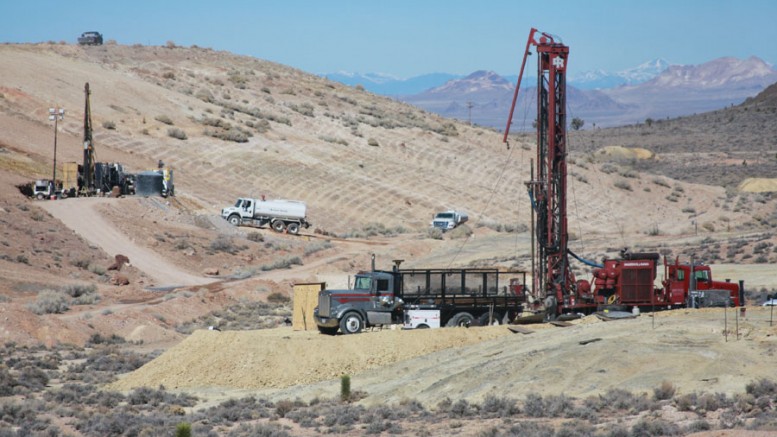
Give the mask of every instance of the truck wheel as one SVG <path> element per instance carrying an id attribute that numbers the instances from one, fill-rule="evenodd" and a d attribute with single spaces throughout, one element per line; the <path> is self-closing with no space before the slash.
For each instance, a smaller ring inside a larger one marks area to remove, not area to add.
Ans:
<path id="1" fill-rule="evenodd" d="M 489 321 L 489 313 L 485 313 L 479 317 L 478 322 L 479 326 L 490 326 Z M 492 323 L 501 324 L 502 324 L 502 317 L 499 313 L 495 312 L 492 317 Z"/>
<path id="2" fill-rule="evenodd" d="M 340 324 L 341 331 L 345 334 L 355 334 L 360 332 L 363 328 L 363 321 L 361 317 L 358 313 L 354 312 L 349 312 L 341 319 Z"/>
<path id="3" fill-rule="evenodd" d="M 42 193 L 37 193 L 36 197 L 38 201 L 39 200 L 43 200 L 45 197 L 46 196 Z"/>
<path id="4" fill-rule="evenodd" d="M 231 224 L 235 226 L 238 226 L 240 223 L 240 216 L 236 214 L 234 214 L 229 216 L 228 221 Z"/>
<path id="5" fill-rule="evenodd" d="M 299 233 L 299 224 L 292 222 L 293 223 L 289 223 L 286 228 L 288 232 L 295 235 Z"/>
<path id="6" fill-rule="evenodd" d="M 327 335 L 336 335 L 337 331 L 338 331 L 338 327 L 320 327 L 319 325 L 318 329 L 320 333 Z"/>
<path id="7" fill-rule="evenodd" d="M 279 233 L 284 231 L 286 225 L 285 224 L 282 220 L 276 220 L 271 223 L 272 229 Z"/>
<path id="8" fill-rule="evenodd" d="M 466 312 L 456 314 L 450 319 L 446 325 L 448 327 L 468 327 L 474 324 L 475 319 L 472 315 Z"/>

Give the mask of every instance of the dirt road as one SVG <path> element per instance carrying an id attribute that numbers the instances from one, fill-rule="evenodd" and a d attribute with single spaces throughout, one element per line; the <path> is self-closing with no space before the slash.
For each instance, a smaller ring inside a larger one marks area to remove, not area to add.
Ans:
<path id="1" fill-rule="evenodd" d="M 122 199 L 100 198 L 94 197 L 41 202 L 37 203 L 66 226 L 74 231 L 86 240 L 102 249 L 111 256 L 122 254 L 128 257 L 132 265 L 147 275 L 154 283 L 149 285 L 160 287 L 201 285 L 214 282 L 214 279 L 199 276 L 183 270 L 151 250 L 135 243 L 133 237 L 125 234 L 103 217 L 98 210 L 98 206 L 106 203 L 123 201 Z"/>

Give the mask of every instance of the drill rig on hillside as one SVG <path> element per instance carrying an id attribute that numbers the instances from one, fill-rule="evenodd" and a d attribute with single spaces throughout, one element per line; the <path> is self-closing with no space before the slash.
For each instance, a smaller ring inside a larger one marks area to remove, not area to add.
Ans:
<path id="1" fill-rule="evenodd" d="M 78 189 L 79 196 L 92 196 L 111 192 L 117 186 L 121 195 L 132 194 L 134 190 L 134 175 L 125 173 L 122 163 L 96 163 L 96 157 L 93 136 L 90 102 L 90 90 L 89 83 L 86 83 L 84 89 L 85 97 L 83 145 L 83 164 L 79 166 Z"/>
<path id="2" fill-rule="evenodd" d="M 670 264 L 664 257 L 664 277 L 661 287 L 654 287 L 660 257 L 659 253 L 633 253 L 624 248 L 618 259 L 606 259 L 600 264 L 582 259 L 570 251 L 567 216 L 567 124 L 566 77 L 569 48 L 551 35 L 532 28 L 528 38 L 503 140 L 507 144 L 511 123 L 527 59 L 533 45 L 538 57 L 537 84 L 536 155 L 537 175 L 531 170 L 531 179 L 527 185 L 532 207 L 533 240 L 532 245 L 533 297 L 544 304 L 546 321 L 566 313 L 591 313 L 605 305 L 617 305 L 653 308 L 683 306 L 693 306 L 701 300 L 722 302 L 726 305 L 739 306 L 744 300 L 744 283 L 713 281 L 710 267 L 702 264 L 680 264 L 679 258 Z M 576 280 L 569 264 L 569 255 L 594 268 L 592 281 Z"/>

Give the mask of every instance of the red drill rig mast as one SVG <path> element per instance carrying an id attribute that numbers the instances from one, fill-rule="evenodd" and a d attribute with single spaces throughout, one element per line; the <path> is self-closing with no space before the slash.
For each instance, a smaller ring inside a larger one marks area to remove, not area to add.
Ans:
<path id="1" fill-rule="evenodd" d="M 536 214 L 536 238 L 534 242 L 537 262 L 534 273 L 535 294 L 544 300 L 547 318 L 555 318 L 559 304 L 574 299 L 576 285 L 574 276 L 569 267 L 567 214 L 566 121 L 566 71 L 569 47 L 555 40 L 551 35 L 532 28 L 528 38 L 521 68 L 513 99 L 504 137 L 506 144 L 527 58 L 530 54 L 531 46 L 535 46 L 538 57 L 537 92 L 537 177 L 527 183 L 533 208 Z"/>

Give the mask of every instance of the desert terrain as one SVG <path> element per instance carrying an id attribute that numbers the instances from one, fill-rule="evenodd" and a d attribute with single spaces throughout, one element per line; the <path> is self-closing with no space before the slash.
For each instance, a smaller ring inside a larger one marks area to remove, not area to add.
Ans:
<path id="1" fill-rule="evenodd" d="M 352 336 L 326 336 L 285 327 L 295 283 L 326 282 L 329 287 L 346 287 L 352 274 L 369 267 L 372 254 L 382 269 L 401 258 L 407 267 L 491 266 L 530 269 L 530 204 L 524 190 L 534 155 L 531 136 L 517 135 L 504 145 L 498 132 L 437 117 L 413 107 L 270 62 L 197 47 L 30 45 L 0 44 L 0 218 L 3 234 L 0 250 L 0 336 L 4 345 L 0 377 L 9 388 L 0 401 L 12 414 L 0 424 L 3 431 L 73 435 L 167 435 L 181 422 L 191 423 L 203 435 L 425 434 L 430 435 L 672 435 L 736 430 L 743 435 L 768 435 L 777 429 L 773 416 L 777 394 L 772 381 L 776 337 L 769 309 L 759 305 L 777 289 L 775 234 L 777 201 L 768 189 L 739 188 L 750 177 L 769 187 L 776 144 L 753 128 L 740 143 L 730 137 L 751 115 L 768 113 L 777 105 L 769 93 L 744 104 L 709 142 L 704 121 L 570 133 L 569 178 L 571 249 L 585 258 L 599 259 L 627 247 L 711 263 L 716 279 L 745 280 L 748 310 L 678 310 L 608 323 L 589 316 L 564 327 L 532 325 L 528 334 L 513 334 L 505 326 L 417 331 L 383 330 Z M 38 202 L 24 197 L 16 186 L 51 175 L 53 127 L 46 119 L 50 105 L 68 109 L 57 133 L 59 163 L 80 160 L 85 82 L 89 82 L 97 157 L 100 162 L 121 162 L 133 172 L 154 168 L 160 159 L 175 170 L 175 197 L 81 198 Z M 227 224 L 218 213 L 240 196 L 305 200 L 313 226 L 297 236 Z M 436 237 L 427 231 L 433 212 L 449 208 L 466 209 L 471 219 L 462 230 Z M 84 412 L 65 399 L 74 386 L 93 394 L 79 396 L 95 402 Z M 350 375 L 354 396 L 340 402 L 340 377 Z M 615 396 L 629 397 L 624 407 L 599 405 Z M 130 259 L 119 271 L 108 270 L 117 254 Z M 46 371 L 43 386 L 23 382 L 44 380 L 24 360 Z M 50 408 L 61 404 L 59 413 L 23 413 Z M 587 267 L 574 266 L 577 276 L 588 277 Z M 533 413 L 538 398 L 543 413 Z"/>

